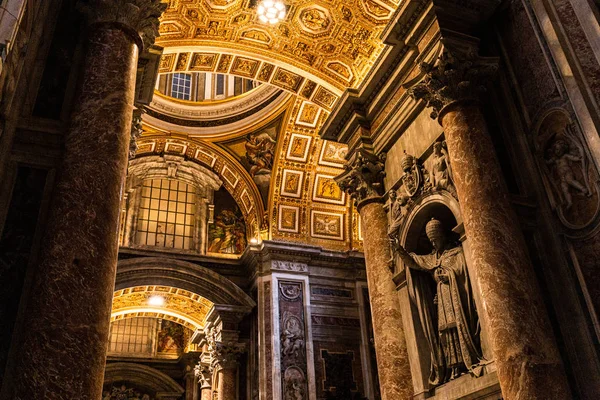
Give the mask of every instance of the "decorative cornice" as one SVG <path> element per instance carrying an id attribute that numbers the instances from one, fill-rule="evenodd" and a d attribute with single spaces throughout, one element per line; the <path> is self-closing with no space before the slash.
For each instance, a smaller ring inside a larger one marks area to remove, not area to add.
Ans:
<path id="1" fill-rule="evenodd" d="M 432 107 L 431 118 L 438 119 L 443 113 L 444 108 L 458 102 L 475 102 L 479 100 L 480 94 L 486 90 L 486 83 L 492 79 L 498 69 L 497 58 L 485 57 L 478 56 L 476 46 L 465 46 L 459 49 L 446 47 L 438 59 L 436 63 L 422 63 L 420 67 L 425 76 L 422 81 L 410 89 L 410 93 L 415 99 L 425 101 L 427 107 Z"/>
<path id="2" fill-rule="evenodd" d="M 335 178 L 340 188 L 348 193 L 354 200 L 359 211 L 362 206 L 369 202 L 376 201 L 383 201 L 381 197 L 384 191 L 384 187 L 383 180 L 385 176 L 385 155 L 376 155 L 372 150 L 363 145 L 357 148 L 345 166 L 345 172 Z"/>
<path id="3" fill-rule="evenodd" d="M 140 50 L 149 48 L 155 41 L 159 34 L 158 30 L 159 26 L 159 18 L 167 7 L 167 3 L 162 3 L 158 0 L 79 0 L 78 5 L 79 10 L 85 15 L 90 25 L 105 23 L 123 25 L 136 32 L 139 37 L 138 43 Z"/>

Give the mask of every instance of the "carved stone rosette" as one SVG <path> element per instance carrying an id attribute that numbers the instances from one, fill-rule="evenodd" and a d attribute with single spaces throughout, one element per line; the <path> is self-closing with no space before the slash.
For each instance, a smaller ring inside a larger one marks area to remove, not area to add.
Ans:
<path id="1" fill-rule="evenodd" d="M 90 25 L 101 23 L 112 23 L 121 24 L 136 32 L 139 36 L 138 43 L 140 50 L 149 48 L 155 41 L 159 34 L 158 30 L 159 26 L 159 18 L 166 9 L 168 5 L 158 0 L 79 0 L 78 5 L 79 10 L 85 15 Z"/>
<path id="2" fill-rule="evenodd" d="M 385 176 L 385 155 L 378 156 L 372 151 L 364 147 L 359 147 L 345 165 L 345 172 L 335 178 L 340 188 L 348 193 L 355 201 L 357 208 L 359 208 L 367 202 L 380 200 L 384 190 L 383 180 Z"/>
<path id="3" fill-rule="evenodd" d="M 497 71 L 498 67 L 496 58 L 478 56 L 476 46 L 470 46 L 459 50 L 455 49 L 445 48 L 436 63 L 422 63 L 420 67 L 425 76 L 421 82 L 417 84 L 410 90 L 410 94 L 416 99 L 426 101 L 426 107 L 432 107 L 431 118 L 436 119 L 440 116 L 442 109 L 453 103 L 461 101 L 478 101 L 480 94 L 486 90 L 485 84 Z"/>

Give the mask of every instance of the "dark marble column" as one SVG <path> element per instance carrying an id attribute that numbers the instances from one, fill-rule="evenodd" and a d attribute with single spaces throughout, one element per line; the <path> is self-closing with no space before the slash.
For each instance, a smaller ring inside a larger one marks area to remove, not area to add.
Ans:
<path id="1" fill-rule="evenodd" d="M 496 69 L 495 60 L 484 59 L 477 56 L 476 48 L 466 46 L 460 49 L 447 47 L 435 66 L 424 65 L 425 79 L 412 90 L 415 97 L 423 99 L 433 108 L 432 117 L 438 119 L 444 129 L 466 234 L 470 243 L 472 266 L 476 273 L 489 326 L 490 337 L 504 399 L 566 399 L 571 398 L 561 360 L 520 227 L 510 202 L 508 193 L 484 118 L 477 102 L 478 93 Z"/>
<path id="2" fill-rule="evenodd" d="M 201 358 L 201 362 L 195 367 L 195 373 L 200 390 L 200 400 L 212 400 L 212 370 L 210 366 L 209 362 L 204 362 L 202 361 L 205 357 L 204 353 Z M 208 361 L 209 359 L 205 360 Z"/>
<path id="3" fill-rule="evenodd" d="M 211 351 L 212 359 L 212 365 L 213 369 L 216 373 L 218 397 L 218 400 L 233 400 L 237 399 L 237 374 L 239 357 L 245 350 L 245 345 L 231 342 L 225 343 L 214 341 L 211 344 L 209 339 L 209 347 Z"/>
<path id="4" fill-rule="evenodd" d="M 13 374 L 12 399 L 97 399 L 101 397 L 118 247 L 118 226 L 120 202 L 128 157 L 138 53 L 145 41 L 153 41 L 163 7 L 158 0 L 104 0 L 80 3 L 83 13 L 89 20 L 84 59 L 69 126 L 64 139 L 64 159 L 58 174 L 41 251 L 32 290 L 25 311 L 20 355 Z"/>
<path id="5" fill-rule="evenodd" d="M 237 365 L 233 366 L 229 365 L 218 370 L 217 376 L 218 382 L 218 400 L 233 400 L 237 399 Z"/>
<path id="6" fill-rule="evenodd" d="M 384 170 L 383 162 L 368 149 L 361 147 L 353 155 L 347 163 L 346 172 L 335 179 L 339 185 L 355 199 L 361 219 L 361 225 L 373 324 L 374 337 L 381 394 L 383 400 L 396 400 L 412 398 L 413 387 L 405 337 L 397 294 L 388 265 L 391 256 L 389 241 L 387 234 L 388 222 L 382 199 Z"/>

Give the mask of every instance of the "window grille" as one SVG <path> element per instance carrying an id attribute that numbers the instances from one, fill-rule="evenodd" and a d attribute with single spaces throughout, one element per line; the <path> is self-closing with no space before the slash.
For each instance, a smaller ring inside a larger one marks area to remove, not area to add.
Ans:
<path id="1" fill-rule="evenodd" d="M 191 75 L 182 73 L 174 73 L 172 81 L 172 89 L 171 93 L 172 97 L 183 100 L 191 100 Z"/>
<path id="2" fill-rule="evenodd" d="M 142 188 L 141 201 L 138 217 L 138 227 L 136 237 L 136 243 L 140 245 L 156 246 L 186 250 L 193 249 L 194 225 L 196 195 L 194 187 L 179 181 L 166 179 L 145 180 Z"/>
<path id="3" fill-rule="evenodd" d="M 125 319 L 113 322 L 111 326 L 109 348 L 109 353 L 140 354 L 145 354 L 152 355 L 154 352 L 154 346 L 158 320 L 154 318 L 142 318 L 138 317 Z"/>

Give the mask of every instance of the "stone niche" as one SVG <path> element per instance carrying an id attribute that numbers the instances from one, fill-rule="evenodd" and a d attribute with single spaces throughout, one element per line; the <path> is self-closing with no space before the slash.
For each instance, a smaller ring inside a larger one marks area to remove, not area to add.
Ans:
<path id="1" fill-rule="evenodd" d="M 483 310 L 474 271 L 471 265 L 468 239 L 464 233 L 458 202 L 452 194 L 444 190 L 430 189 L 412 199 L 404 213 L 403 221 L 398 232 L 399 243 L 410 253 L 426 257 L 414 257 L 417 263 L 428 266 L 427 271 L 406 267 L 398 256 L 394 258 L 394 281 L 396 285 L 405 328 L 415 399 L 440 399 L 457 398 L 502 399 L 486 327 L 486 317 L 479 310 Z M 440 288 L 435 266 L 438 265 L 432 244 L 426 232 L 442 225 L 448 242 L 441 258 L 442 265 L 454 265 L 453 269 L 456 273 L 447 285 L 449 291 Z M 462 306 L 462 317 L 453 317 L 443 312 L 444 304 L 456 309 Z M 472 350 L 465 355 L 462 350 L 454 351 L 449 349 L 462 347 L 467 342 Z M 467 336 L 447 327 L 467 326 Z M 452 294 L 455 289 L 461 300 L 457 303 Z M 446 323 L 439 323 L 440 315 L 445 315 Z M 460 358 L 471 361 L 461 363 Z M 429 224 L 434 219 L 440 223 Z M 438 334 L 444 329 L 444 337 Z"/>

